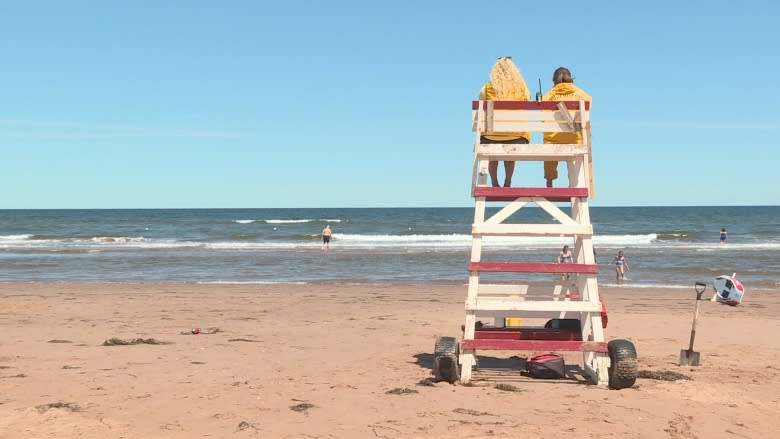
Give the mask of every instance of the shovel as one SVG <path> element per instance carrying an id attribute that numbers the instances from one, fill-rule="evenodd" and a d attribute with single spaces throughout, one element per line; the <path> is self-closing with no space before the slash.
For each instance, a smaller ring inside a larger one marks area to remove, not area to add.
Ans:
<path id="1" fill-rule="evenodd" d="M 700 353 L 693 350 L 695 334 L 696 332 L 696 326 L 699 310 L 699 305 L 702 294 L 706 288 L 706 284 L 699 282 L 695 282 L 695 290 L 697 294 L 690 340 L 689 349 L 682 349 L 680 352 L 679 366 L 700 366 Z"/>

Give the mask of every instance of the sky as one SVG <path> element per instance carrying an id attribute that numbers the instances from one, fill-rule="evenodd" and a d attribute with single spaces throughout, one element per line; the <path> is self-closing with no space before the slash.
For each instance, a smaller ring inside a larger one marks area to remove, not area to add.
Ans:
<path id="1" fill-rule="evenodd" d="M 282 1 L 71 1 L 0 0 L 0 209 L 89 208 L 473 207 L 470 195 L 474 135 L 471 131 L 471 105 L 497 57 L 511 55 L 532 90 L 550 89 L 552 72 L 561 65 L 571 69 L 577 85 L 593 96 L 593 154 L 596 195 L 591 206 L 779 205 L 778 176 L 780 157 L 780 25 L 780 3 L 768 1 L 531 2 L 519 1 Z M 543 186 L 542 163 L 518 163 L 513 186 Z"/>

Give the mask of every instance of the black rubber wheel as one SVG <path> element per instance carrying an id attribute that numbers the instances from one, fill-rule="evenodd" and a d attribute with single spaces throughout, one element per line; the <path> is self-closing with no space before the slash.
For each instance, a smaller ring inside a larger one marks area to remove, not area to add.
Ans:
<path id="1" fill-rule="evenodd" d="M 634 385 L 638 374 L 637 354 L 634 344 L 630 341 L 622 339 L 617 339 L 608 342 L 608 351 L 611 362 L 608 372 L 609 376 L 609 387 L 613 389 L 619 389 L 628 388 Z"/>
<path id="2" fill-rule="evenodd" d="M 452 384 L 456 382 L 459 378 L 459 368 L 458 364 L 459 350 L 459 343 L 455 337 L 438 337 L 435 342 L 434 359 L 433 373 L 436 381 L 446 381 Z"/>

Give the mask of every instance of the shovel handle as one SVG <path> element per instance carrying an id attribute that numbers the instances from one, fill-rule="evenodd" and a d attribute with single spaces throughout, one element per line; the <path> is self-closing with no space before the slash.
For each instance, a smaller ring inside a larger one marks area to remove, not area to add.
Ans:
<path id="1" fill-rule="evenodd" d="M 696 282 L 695 285 L 695 290 L 697 294 L 697 300 L 700 300 L 702 295 L 705 290 L 707 285 L 704 283 L 700 282 Z"/>

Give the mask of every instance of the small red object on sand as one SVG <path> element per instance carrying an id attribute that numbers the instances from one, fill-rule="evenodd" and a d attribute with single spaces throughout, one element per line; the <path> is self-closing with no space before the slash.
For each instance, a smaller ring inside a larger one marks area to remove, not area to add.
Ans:
<path id="1" fill-rule="evenodd" d="M 200 333 L 200 328 L 193 328 L 191 331 L 192 333 L 197 335 L 198 334 Z"/>

